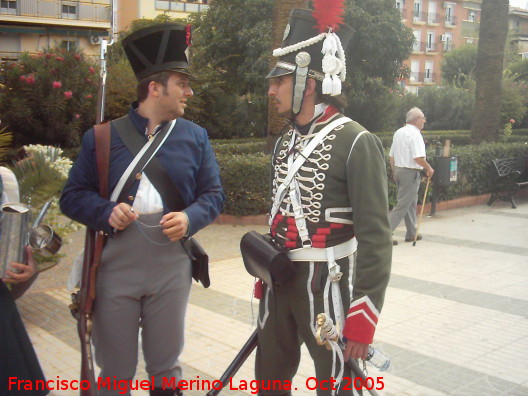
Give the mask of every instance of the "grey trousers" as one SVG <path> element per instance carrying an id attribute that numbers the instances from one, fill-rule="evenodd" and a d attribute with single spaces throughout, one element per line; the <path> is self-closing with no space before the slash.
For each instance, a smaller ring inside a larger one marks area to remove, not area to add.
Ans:
<path id="1" fill-rule="evenodd" d="M 396 167 L 395 170 L 395 176 L 397 188 L 397 204 L 392 210 L 389 216 L 389 219 L 392 231 L 401 223 L 402 219 L 404 219 L 406 228 L 406 239 L 414 239 L 416 232 L 416 211 L 419 187 L 421 178 L 418 170 Z"/>
<path id="2" fill-rule="evenodd" d="M 102 261 L 97 277 L 93 324 L 93 339 L 96 361 L 101 370 L 100 375 L 105 381 L 109 376 L 112 386 L 100 389 L 99 395 L 119 395 L 119 391 L 113 384 L 114 380 L 132 380 L 135 374 L 138 360 L 138 335 L 141 328 L 143 353 L 149 378 L 154 375 L 156 387 L 161 387 L 163 378 L 181 380 L 182 374 L 179 356 L 183 349 L 184 337 L 184 321 L 191 285 L 191 267 L 190 260 L 179 242 L 171 243 L 156 226 L 162 217 L 161 213 L 140 215 L 139 221 L 151 226 L 149 228 L 136 222 L 109 239 L 103 251 Z"/>

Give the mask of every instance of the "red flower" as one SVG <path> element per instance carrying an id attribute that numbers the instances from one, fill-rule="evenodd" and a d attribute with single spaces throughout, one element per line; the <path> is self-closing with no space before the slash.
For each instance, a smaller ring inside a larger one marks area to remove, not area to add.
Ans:
<path id="1" fill-rule="evenodd" d="M 95 73 L 95 69 L 94 68 L 90 66 L 89 69 L 88 69 L 91 74 Z"/>
<path id="2" fill-rule="evenodd" d="M 26 82 L 26 76 L 22 75 L 20 77 L 20 81 L 25 82 Z"/>
<path id="3" fill-rule="evenodd" d="M 59 81 L 53 81 L 52 86 L 54 88 L 60 88 L 62 85 L 63 84 Z"/>
<path id="4" fill-rule="evenodd" d="M 86 98 L 91 99 L 93 96 L 91 94 L 87 94 L 86 97 Z"/>
<path id="5" fill-rule="evenodd" d="M 514 119 L 510 119 L 509 121 L 511 125 L 512 123 L 512 126 L 515 122 L 515 120 Z"/>
<path id="6" fill-rule="evenodd" d="M 80 114 L 75 114 L 75 118 L 78 119 L 80 118 Z"/>
<path id="7" fill-rule="evenodd" d="M 27 84 L 34 84 L 35 82 L 35 77 L 33 75 L 29 75 L 26 80 Z"/>
<path id="8" fill-rule="evenodd" d="M 65 91 L 64 94 L 65 99 L 71 99 L 73 95 L 72 91 Z"/>
<path id="9" fill-rule="evenodd" d="M 58 61 L 62 61 L 65 59 L 62 57 L 57 57 L 56 60 Z"/>
<path id="10" fill-rule="evenodd" d="M 75 54 L 74 57 L 76 60 L 80 60 L 81 58 L 79 54 Z"/>

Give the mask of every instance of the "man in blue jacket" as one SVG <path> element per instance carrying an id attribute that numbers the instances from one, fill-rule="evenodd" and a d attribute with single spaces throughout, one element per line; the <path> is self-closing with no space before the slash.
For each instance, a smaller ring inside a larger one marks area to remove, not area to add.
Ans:
<path id="1" fill-rule="evenodd" d="M 212 222 L 222 210 L 224 199 L 217 163 L 209 142 L 206 130 L 182 118 L 189 99 L 194 95 L 189 82 L 194 79 L 188 68 L 186 49 L 190 43 L 191 27 L 172 24 L 164 24 L 145 28 L 127 37 L 122 44 L 138 80 L 138 102 L 133 103 L 128 115 L 111 122 L 109 181 L 110 200 L 100 197 L 96 163 L 94 131 L 90 130 L 84 135 L 81 151 L 71 171 L 60 201 L 62 213 L 92 229 L 109 235 L 98 271 L 93 321 L 93 338 L 96 362 L 102 368 L 99 376 L 110 383 L 132 380 L 137 366 L 138 332 L 142 328 L 142 345 L 149 379 L 154 377 L 154 396 L 181 394 L 179 390 L 163 390 L 164 379 L 181 381 L 182 371 L 178 358 L 183 348 L 184 320 L 191 284 L 191 262 L 181 242 Z M 134 156 L 127 143 L 131 135 L 144 143 L 162 141 L 154 157 L 167 177 L 161 185 L 153 168 L 134 169 Z M 176 197 L 163 191 L 169 182 L 180 192 L 185 209 L 174 211 Z M 117 395 L 123 392 L 110 386 L 101 388 L 101 395 Z"/>

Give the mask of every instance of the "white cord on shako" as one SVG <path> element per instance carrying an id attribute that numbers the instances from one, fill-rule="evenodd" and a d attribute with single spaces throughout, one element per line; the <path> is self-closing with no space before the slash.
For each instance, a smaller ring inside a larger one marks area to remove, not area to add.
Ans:
<path id="1" fill-rule="evenodd" d="M 293 52 L 297 52 L 302 49 L 325 39 L 322 50 L 324 56 L 322 62 L 322 69 L 325 74 L 322 85 L 322 93 L 334 96 L 341 95 L 342 83 L 346 78 L 346 61 L 343 47 L 337 34 L 330 27 L 328 32 L 324 32 L 310 39 L 282 48 L 275 49 L 273 52 L 273 57 L 280 57 Z"/>

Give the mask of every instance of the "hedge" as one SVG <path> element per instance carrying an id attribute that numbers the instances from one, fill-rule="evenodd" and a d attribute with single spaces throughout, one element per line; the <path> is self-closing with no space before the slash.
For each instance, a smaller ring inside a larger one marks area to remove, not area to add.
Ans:
<path id="1" fill-rule="evenodd" d="M 222 183 L 226 197 L 223 213 L 235 215 L 254 215 L 267 213 L 271 202 L 270 193 L 270 156 L 262 153 L 241 155 L 237 154 L 233 155 L 216 152 L 217 160 L 220 168 Z"/>
<path id="2" fill-rule="evenodd" d="M 271 200 L 269 191 L 270 181 L 270 156 L 261 153 L 229 155 L 224 152 L 216 154 L 220 166 L 222 181 L 226 196 L 226 201 L 224 213 L 235 215 L 249 215 L 264 214 L 269 211 Z M 459 156 L 458 165 L 458 180 L 449 187 L 435 187 L 434 182 L 430 187 L 429 196 L 437 188 L 439 201 L 470 195 L 478 195 L 491 192 L 493 184 L 493 171 L 491 160 L 497 158 L 528 156 L 528 144 L 518 143 L 488 143 L 484 144 L 458 147 L 452 147 L 451 154 Z M 389 203 L 391 207 L 396 203 L 396 191 L 394 183 L 389 176 L 388 184 L 389 190 Z M 430 148 L 428 152 L 428 160 L 433 160 L 434 149 Z M 388 148 L 385 147 L 388 174 L 390 168 L 388 158 Z M 424 182 L 419 193 L 420 201 L 423 196 Z"/>
<path id="3" fill-rule="evenodd" d="M 447 139 L 450 139 L 452 147 L 461 146 L 465 146 L 470 144 L 470 131 L 466 130 L 458 131 L 454 130 L 436 131 L 426 131 L 428 130 L 422 132 L 423 135 L 426 142 L 429 147 L 433 147 L 439 141 L 443 147 L 443 145 Z M 514 129 L 511 136 L 506 137 L 502 137 L 503 141 L 507 143 L 515 143 L 522 142 L 520 143 L 528 142 L 528 129 Z M 392 139 L 394 132 L 379 132 L 381 133 L 374 133 L 379 137 L 382 142 L 384 147 L 390 147 L 392 143 Z"/>

